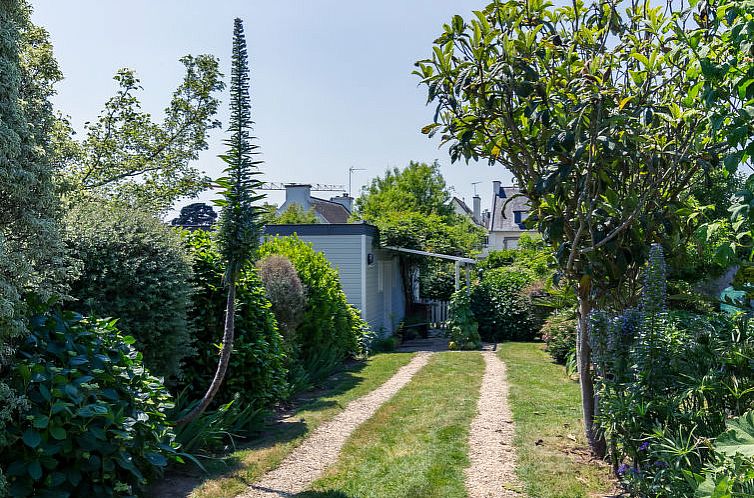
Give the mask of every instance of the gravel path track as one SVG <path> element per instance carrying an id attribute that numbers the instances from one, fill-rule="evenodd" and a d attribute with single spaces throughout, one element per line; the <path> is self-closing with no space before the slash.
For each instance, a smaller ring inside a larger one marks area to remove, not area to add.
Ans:
<path id="1" fill-rule="evenodd" d="M 482 382 L 478 404 L 478 413 L 471 425 L 469 440 L 469 457 L 471 464 L 466 470 L 466 486 L 470 498 L 510 498 L 523 496 L 515 490 L 520 489 L 515 472 L 514 427 L 512 415 L 508 403 L 508 388 L 505 363 L 492 351 L 482 352 L 486 362 L 486 367 Z"/>
<path id="2" fill-rule="evenodd" d="M 343 412 L 317 429 L 275 469 L 264 475 L 245 492 L 236 498 L 290 498 L 305 490 L 318 478 L 323 474 L 327 467 L 336 462 L 341 449 L 348 438 L 357 427 L 366 421 L 377 411 L 380 406 L 392 397 L 411 380 L 414 375 L 428 362 L 431 352 L 419 352 L 408 364 L 404 366 L 391 378 L 375 390 L 348 404 Z"/>

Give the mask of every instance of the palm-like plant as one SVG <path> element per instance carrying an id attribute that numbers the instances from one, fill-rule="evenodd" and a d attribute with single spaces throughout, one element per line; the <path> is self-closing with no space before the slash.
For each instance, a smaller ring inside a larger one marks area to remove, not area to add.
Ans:
<path id="1" fill-rule="evenodd" d="M 180 419 L 177 423 L 187 423 L 199 416 L 211 403 L 222 383 L 229 363 L 234 341 L 236 283 L 242 268 L 255 258 L 263 228 L 260 208 L 256 204 L 265 197 L 255 192 L 262 184 L 256 177 L 261 174 L 258 168 L 262 161 L 256 159 L 259 146 L 253 143 L 250 95 L 248 57 L 242 19 L 236 18 L 234 25 L 234 34 L 231 75 L 231 116 L 229 129 L 230 137 L 226 142 L 229 151 L 220 157 L 227 165 L 224 177 L 216 182 L 222 189 L 223 199 L 215 202 L 222 207 L 219 226 L 218 237 L 220 251 L 227 265 L 224 280 L 227 290 L 225 322 L 222 347 L 216 373 L 204 397 L 190 412 Z"/>

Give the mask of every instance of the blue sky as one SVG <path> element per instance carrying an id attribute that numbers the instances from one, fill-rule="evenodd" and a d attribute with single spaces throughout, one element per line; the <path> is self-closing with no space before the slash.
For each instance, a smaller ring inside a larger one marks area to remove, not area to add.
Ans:
<path id="1" fill-rule="evenodd" d="M 140 95 L 145 110 L 159 116 L 182 77 L 182 67 L 177 59 L 186 54 L 210 53 L 218 57 L 227 76 L 233 19 L 240 16 L 245 22 L 250 57 L 253 112 L 265 162 L 263 169 L 267 181 L 347 184 L 349 166 L 366 169 L 354 174 L 354 193 L 371 178 L 384 172 L 387 167 L 404 166 L 411 160 L 429 162 L 439 159 L 445 178 L 459 196 L 471 200 L 473 182 L 478 182 L 484 208 L 490 205 L 492 180 L 510 181 L 510 176 L 504 169 L 481 164 L 451 164 L 446 150 L 420 133 L 420 128 L 431 121 L 433 109 L 425 105 L 427 95 L 411 72 L 415 61 L 429 55 L 432 42 L 454 13 L 467 16 L 486 1 L 438 0 L 311 0 L 268 1 L 130 0 L 32 0 L 35 21 L 49 30 L 65 77 L 54 104 L 71 118 L 78 131 L 86 121 L 93 121 L 115 88 L 112 76 L 119 67 L 135 68 L 145 90 Z M 222 167 L 217 155 L 222 152 L 223 133 L 217 130 L 210 139 L 211 148 L 200 156 L 199 168 L 216 177 Z M 225 122 L 228 97 L 224 95 L 220 119 Z M 270 191 L 270 201 L 280 202 L 283 194 Z"/>

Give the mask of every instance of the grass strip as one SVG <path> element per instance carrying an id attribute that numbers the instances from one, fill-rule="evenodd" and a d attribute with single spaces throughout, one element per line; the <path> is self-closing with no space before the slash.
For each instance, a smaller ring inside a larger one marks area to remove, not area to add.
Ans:
<path id="1" fill-rule="evenodd" d="M 191 498 L 231 498 L 246 490 L 248 486 L 266 472 L 274 468 L 304 440 L 309 433 L 341 412 L 349 402 L 370 392 L 385 382 L 412 359 L 414 355 L 409 353 L 392 353 L 378 355 L 343 372 L 336 374 L 326 381 L 322 388 L 308 395 L 306 400 L 294 413 L 293 418 L 298 420 L 293 423 L 278 424 L 269 428 L 263 437 L 246 448 L 235 452 L 228 459 L 234 469 L 229 473 L 225 465 L 226 474 L 205 481 L 190 494 Z"/>
<path id="2" fill-rule="evenodd" d="M 297 496 L 304 498 L 460 498 L 467 496 L 464 486 L 464 468 L 468 466 L 467 445 L 469 426 L 476 413 L 478 395 L 485 364 L 479 353 L 437 353 L 406 387 L 381 407 L 373 417 L 354 432 L 342 451 L 338 463 L 321 479 L 314 484 L 313 490 Z"/>
<path id="3" fill-rule="evenodd" d="M 525 486 L 528 496 L 540 498 L 577 498 L 603 496 L 614 488 L 609 466 L 592 460 L 584 434 L 581 414 L 579 384 L 567 376 L 563 367 L 554 363 L 544 350 L 542 344 L 528 343 L 506 343 L 501 345 L 499 355 L 508 365 L 509 401 L 516 426 L 517 473 Z"/>

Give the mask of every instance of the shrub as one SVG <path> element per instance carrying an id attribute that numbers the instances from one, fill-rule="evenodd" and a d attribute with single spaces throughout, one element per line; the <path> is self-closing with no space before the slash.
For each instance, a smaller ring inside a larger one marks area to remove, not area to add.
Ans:
<path id="1" fill-rule="evenodd" d="M 541 329 L 542 340 L 546 343 L 546 349 L 556 362 L 562 364 L 566 364 L 568 357 L 575 355 L 578 319 L 575 310 L 571 309 L 564 309 L 562 310 L 557 310 L 546 319 Z"/>
<path id="2" fill-rule="evenodd" d="M 341 287 L 338 271 L 330 265 L 324 254 L 317 252 L 308 244 L 294 236 L 271 239 L 264 243 L 260 250 L 260 256 L 281 255 L 290 260 L 307 291 L 307 306 L 296 334 L 300 356 L 299 360 L 310 381 L 316 381 L 330 373 L 344 358 L 365 354 L 371 337 L 368 326 L 361 318 L 358 311 L 348 304 L 346 297 Z"/>
<path id="3" fill-rule="evenodd" d="M 471 302 L 471 309 L 479 324 L 479 330 L 481 337 L 484 341 L 493 342 L 505 340 L 532 340 L 538 331 L 535 328 L 532 304 L 530 298 L 522 290 L 536 279 L 534 275 L 530 270 L 517 267 L 504 267 L 486 271 L 479 284 L 472 289 Z"/>
<path id="4" fill-rule="evenodd" d="M 270 301 L 279 326 L 288 334 L 293 335 L 301 321 L 307 302 L 306 291 L 292 263 L 286 257 L 278 255 L 269 255 L 257 264 L 260 278 L 264 285 L 267 297 Z"/>
<path id="5" fill-rule="evenodd" d="M 237 303 L 233 352 L 225 379 L 216 398 L 215 406 L 231 402 L 236 394 L 240 396 L 239 404 L 263 408 L 275 401 L 285 398 L 288 394 L 285 348 L 263 286 L 255 267 L 249 266 L 243 269 L 237 283 Z M 195 289 L 191 317 L 195 331 L 195 354 L 187 358 L 181 385 L 191 393 L 204 392 L 215 374 L 223 330 L 226 293 L 222 283 L 225 266 L 213 240 L 208 232 L 197 230 L 184 235 L 187 243 L 194 255 L 193 282 Z"/>
<path id="6" fill-rule="evenodd" d="M 673 497 L 694 495 L 697 482 L 703 482 L 704 469 L 715 465 L 716 456 L 710 449 L 709 441 L 725 430 L 726 419 L 744 414 L 754 403 L 754 376 L 750 358 L 754 357 L 754 325 L 743 315 L 735 319 L 715 314 L 702 315 L 666 309 L 665 268 L 660 246 L 652 246 L 640 306 L 616 316 L 603 312 L 593 312 L 591 318 L 593 358 L 600 405 L 600 423 L 608 441 L 612 460 L 625 488 L 634 496 Z"/>
<path id="7" fill-rule="evenodd" d="M 90 202 L 73 207 L 66 215 L 64 239 L 71 257 L 78 262 L 79 270 L 70 283 L 72 296 L 77 299 L 73 306 L 84 315 L 118 318 L 118 329 L 136 339 L 136 347 L 143 353 L 145 365 L 157 375 L 175 376 L 179 373 L 181 360 L 190 352 L 191 331 L 187 317 L 191 294 L 191 262 L 178 234 L 152 215 L 111 203 Z"/>
<path id="8" fill-rule="evenodd" d="M 11 497 L 84 497 L 133 496 L 151 478 L 155 477 L 176 454 L 171 444 L 173 437 L 164 410 L 171 408 L 170 397 L 160 380 L 152 376 L 142 365 L 142 355 L 132 348 L 133 338 L 121 336 L 111 321 L 82 319 L 73 312 L 39 317 L 33 325 L 32 333 L 20 347 L 8 381 L 28 400 L 23 415 L 3 435 L 10 444 L 0 452 L 0 463 L 6 468 Z"/>
<path id="9" fill-rule="evenodd" d="M 449 349 L 475 350 L 481 348 L 482 342 L 478 330 L 478 324 L 471 309 L 470 296 L 465 289 L 453 293 L 448 311 L 449 317 L 448 323 L 449 337 L 450 335 Z"/>

